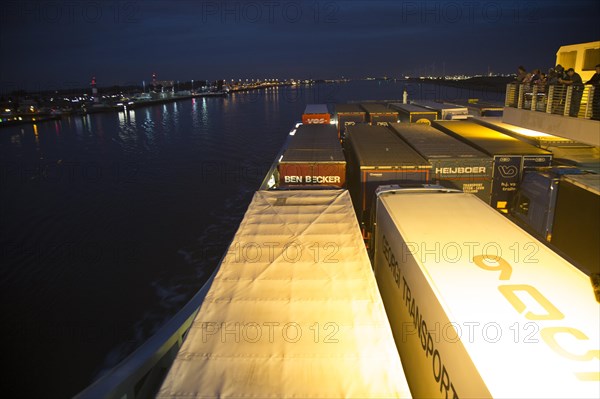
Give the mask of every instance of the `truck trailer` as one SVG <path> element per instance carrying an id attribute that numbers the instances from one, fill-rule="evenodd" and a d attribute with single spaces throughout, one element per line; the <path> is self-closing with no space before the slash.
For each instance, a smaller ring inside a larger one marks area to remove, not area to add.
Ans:
<path id="1" fill-rule="evenodd" d="M 431 164 L 388 128 L 384 126 L 355 125 L 348 127 L 346 139 L 344 145 L 347 158 L 347 186 L 352 198 L 365 238 L 369 238 L 371 202 L 376 189 L 381 185 L 398 184 L 406 186 L 417 185 L 430 182 Z"/>
<path id="2" fill-rule="evenodd" d="M 600 328 L 600 304 L 596 301 L 589 277 L 474 195 L 446 189 L 399 190 L 382 188 L 377 193 L 376 210 L 374 271 L 413 397 L 423 398 L 598 398 L 600 365 L 598 361 Z"/>
<path id="3" fill-rule="evenodd" d="M 576 264 L 585 272 L 591 275 L 600 273 L 600 251 L 598 247 L 600 240 L 600 174 L 584 173 L 577 169 L 571 168 L 550 168 L 546 170 L 531 171 L 526 173 L 520 186 L 511 212 L 512 216 L 545 239 Z"/>
<path id="4" fill-rule="evenodd" d="M 469 114 L 468 108 L 464 106 L 449 104 L 426 100 L 420 100 L 416 101 L 413 101 L 412 104 L 427 109 L 435 111 L 437 114 L 437 120 L 463 120 L 468 118 Z"/>
<path id="5" fill-rule="evenodd" d="M 432 126 L 472 146 L 493 158 L 494 164 L 491 205 L 503 212 L 508 212 L 519 183 L 522 178 L 524 170 L 540 167 L 550 166 L 552 159 L 551 153 L 489 128 L 470 121 L 435 121 Z"/>
<path id="6" fill-rule="evenodd" d="M 376 103 L 361 103 L 360 106 L 366 111 L 367 115 L 367 121 L 372 125 L 379 125 L 386 126 L 390 123 L 398 122 L 398 112 L 389 108 L 382 104 Z"/>
<path id="7" fill-rule="evenodd" d="M 431 125 L 431 122 L 437 120 L 437 111 L 428 109 L 415 105 L 411 104 L 397 103 L 390 103 L 389 107 L 397 111 L 398 113 L 399 121 L 405 123 L 417 123 Z"/>
<path id="8" fill-rule="evenodd" d="M 157 398 L 383 398 L 407 398 L 411 396 L 389 324 L 353 210 L 347 190 L 288 190 L 256 192 L 184 341 L 158 393 Z"/>
<path id="9" fill-rule="evenodd" d="M 305 109 L 304 113 L 302 116 L 302 124 L 329 124 L 331 117 L 326 104 L 308 104 Z"/>
<path id="10" fill-rule="evenodd" d="M 366 122 L 366 111 L 357 104 L 335 104 L 335 110 L 336 122 L 338 130 L 338 135 L 341 140 L 345 137 L 345 131 L 347 126 Z"/>
<path id="11" fill-rule="evenodd" d="M 501 118 L 489 117 L 484 118 L 472 118 L 473 121 L 518 139 L 522 141 L 540 148 L 551 152 L 553 156 L 553 164 L 559 166 L 574 166 L 584 170 L 596 173 L 600 173 L 600 148 L 583 143 L 580 143 L 573 140 L 510 124 L 501 121 Z"/>
<path id="12" fill-rule="evenodd" d="M 432 127 L 422 124 L 394 123 L 390 125 L 391 129 L 403 139 L 432 165 L 431 182 L 450 188 L 456 188 L 468 193 L 473 193 L 489 204 L 491 200 L 491 194 L 493 162 L 491 157 L 457 139 L 446 134 Z"/>
<path id="13" fill-rule="evenodd" d="M 340 188 L 345 187 L 346 173 L 346 162 L 336 129 L 332 124 L 309 124 L 298 126 L 290 138 L 278 164 L 279 188 L 299 188 L 313 186 Z"/>

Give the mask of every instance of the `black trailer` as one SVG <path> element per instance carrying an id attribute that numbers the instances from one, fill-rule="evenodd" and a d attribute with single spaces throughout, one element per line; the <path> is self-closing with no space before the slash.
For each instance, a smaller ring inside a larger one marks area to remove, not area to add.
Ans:
<path id="1" fill-rule="evenodd" d="M 600 252 L 597 247 L 600 240 L 600 174 L 587 174 L 576 168 L 554 168 L 527 172 L 524 177 L 511 210 L 511 215 L 550 243 L 588 274 L 600 273 Z"/>
<path id="2" fill-rule="evenodd" d="M 365 110 L 367 114 L 367 118 L 368 122 L 372 125 L 381 125 L 386 126 L 390 123 L 398 122 L 398 112 L 389 108 L 382 104 L 376 103 L 361 103 L 360 106 Z"/>
<path id="3" fill-rule="evenodd" d="M 437 112 L 437 120 L 463 120 L 468 118 L 469 114 L 468 107 L 450 104 L 441 103 L 433 101 L 425 100 L 419 100 L 417 101 L 413 101 L 412 104 L 426 109 L 433 110 Z"/>
<path id="4" fill-rule="evenodd" d="M 530 145 L 494 130 L 470 121 L 435 121 L 432 126 L 472 146 L 493 158 L 494 164 L 491 205 L 506 213 L 510 208 L 512 200 L 523 175 L 524 170 L 533 168 L 550 166 L 552 159 L 552 153 Z"/>
<path id="5" fill-rule="evenodd" d="M 590 273 L 600 274 L 600 251 L 598 247 L 600 240 L 600 231 L 599 227 L 600 215 L 600 176 L 595 174 L 565 176 L 560 180 L 552 232 L 550 240 L 552 244 L 566 253 Z"/>
<path id="6" fill-rule="evenodd" d="M 465 192 L 475 194 L 487 203 L 491 203 L 491 194 L 493 163 L 491 156 L 487 155 L 463 142 L 432 127 L 421 124 L 395 123 L 390 125 L 391 129 L 403 139 L 432 165 L 431 180 L 445 187 L 459 189 Z"/>
<path id="7" fill-rule="evenodd" d="M 390 103 L 389 107 L 397 111 L 398 111 L 398 116 L 400 121 L 406 123 L 421 123 L 431 125 L 431 122 L 437 120 L 437 111 L 433 110 L 426 109 L 412 104 L 394 103 Z"/>
<path id="8" fill-rule="evenodd" d="M 344 137 L 345 131 L 347 126 L 366 122 L 366 111 L 357 104 L 335 104 L 335 111 L 336 121 L 338 132 L 338 137 L 342 140 Z"/>
<path id="9" fill-rule="evenodd" d="M 366 238 L 368 239 L 370 210 L 374 193 L 379 186 L 395 184 L 403 186 L 413 186 L 430 182 L 431 164 L 388 128 L 383 126 L 356 125 L 348 127 L 344 146 L 347 160 L 347 187 L 350 192 L 361 227 Z"/>

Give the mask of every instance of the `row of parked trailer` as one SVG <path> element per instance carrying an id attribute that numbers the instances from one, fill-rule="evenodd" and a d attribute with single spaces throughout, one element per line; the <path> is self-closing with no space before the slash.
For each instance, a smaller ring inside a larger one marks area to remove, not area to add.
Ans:
<path id="1" fill-rule="evenodd" d="M 467 120 L 442 120 L 444 110 L 453 110 L 461 119 L 466 108 L 441 103 L 434 112 L 435 103 L 422 102 L 423 106 L 431 106 L 430 111 L 412 104 L 339 104 L 335 106 L 334 123 L 302 125 L 292 131 L 293 135 L 279 165 L 278 188 L 306 188 L 316 185 L 341 188 L 347 187 L 350 192 L 365 239 L 372 239 L 370 228 L 372 224 L 371 205 L 376 188 L 381 185 L 396 184 L 407 186 L 423 184 L 436 184 L 474 194 L 493 207 L 512 216 L 541 237 L 553 242 L 564 255 L 575 261 L 588 271 L 598 273 L 600 257 L 594 243 L 600 239 L 600 230 L 582 221 L 581 227 L 575 232 L 564 232 L 565 223 L 550 223 L 556 213 L 560 221 L 578 213 L 569 206 L 556 206 L 562 202 L 557 200 L 558 180 L 567 188 L 572 180 L 586 180 L 584 197 L 590 196 L 592 204 L 600 204 L 598 175 L 582 178 L 582 171 L 599 171 L 600 155 L 598 148 L 504 123 L 497 117 L 474 117 Z M 543 176 L 559 172 L 553 184 L 546 184 L 544 194 L 526 195 L 532 191 L 539 191 L 539 183 Z M 402 113 L 389 110 L 401 108 L 407 110 L 405 122 L 396 122 Z M 551 165 L 576 166 L 579 170 L 550 169 Z M 589 210 L 591 219 L 595 220 L 598 206 Z M 318 112 L 325 112 L 327 107 L 323 104 Z M 423 119 L 427 112 L 431 113 L 431 119 Z M 580 223 L 583 214 L 573 221 Z"/>
<path id="2" fill-rule="evenodd" d="M 225 256 L 204 301 L 158 393 L 159 398 L 192 397 L 445 398 L 597 397 L 600 369 L 597 358 L 600 329 L 600 298 L 596 299 L 588 276 L 488 205 L 493 197 L 496 154 L 519 160 L 500 164 L 518 175 L 528 166 L 526 155 L 550 160 L 549 154 L 527 145 L 520 147 L 509 137 L 505 146 L 484 142 L 478 146 L 458 133 L 485 127 L 469 122 L 446 122 L 435 127 L 392 123 L 388 126 L 360 124 L 348 127 L 342 148 L 332 124 L 301 124 L 293 130 L 278 163 L 280 179 L 273 189 L 257 191 Z M 370 258 L 363 240 L 365 223 L 373 238 Z M 527 149 L 509 151 L 496 148 Z"/>
<path id="3" fill-rule="evenodd" d="M 397 113 L 393 113 L 392 119 L 382 122 L 385 106 L 378 104 L 366 104 L 365 108 L 369 114 L 370 123 L 345 124 L 343 134 L 343 153 L 338 132 L 331 123 L 302 125 L 292 131 L 292 136 L 279 164 L 279 188 L 298 188 L 315 185 L 329 186 L 342 188 L 347 186 L 352 195 L 359 219 L 363 225 L 368 223 L 369 206 L 377 186 L 389 184 L 412 184 L 435 183 L 473 193 L 496 208 L 507 210 L 525 170 L 551 165 L 552 153 L 471 121 L 433 121 L 431 126 L 420 123 L 397 123 Z M 342 107 L 344 113 L 350 114 L 349 107 Z M 338 124 L 341 117 L 338 113 Z"/>

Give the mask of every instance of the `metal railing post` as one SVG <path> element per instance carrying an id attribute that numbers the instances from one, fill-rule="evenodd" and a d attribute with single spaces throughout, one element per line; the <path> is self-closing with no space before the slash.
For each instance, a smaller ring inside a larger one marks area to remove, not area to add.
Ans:
<path id="1" fill-rule="evenodd" d="M 567 89 L 565 99 L 565 104 L 564 109 L 563 116 L 569 116 L 570 112 L 571 105 L 572 91 L 573 87 L 570 85 L 565 89 Z"/>
<path id="2" fill-rule="evenodd" d="M 529 108 L 533 111 L 537 111 L 537 95 L 538 87 L 536 86 L 534 86 L 532 91 L 531 108 Z"/>
<path id="3" fill-rule="evenodd" d="M 520 86 L 519 84 L 518 96 L 517 107 L 518 109 L 522 109 L 523 107 L 524 89 L 524 85 L 522 83 Z"/>
<path id="4" fill-rule="evenodd" d="M 555 86 L 554 85 L 550 85 L 548 91 L 546 107 L 546 113 L 552 113 L 552 108 L 554 101 L 554 90 Z"/>
<path id="5" fill-rule="evenodd" d="M 591 118 L 593 103 L 594 94 L 595 88 L 594 86 L 586 86 L 585 89 L 588 89 L 587 92 L 586 108 L 585 109 L 584 118 L 589 119 Z"/>

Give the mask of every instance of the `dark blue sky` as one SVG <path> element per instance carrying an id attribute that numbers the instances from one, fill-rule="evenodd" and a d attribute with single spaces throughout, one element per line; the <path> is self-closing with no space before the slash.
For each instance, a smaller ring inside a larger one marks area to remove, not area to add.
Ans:
<path id="1" fill-rule="evenodd" d="M 20 87 L 30 90 L 49 87 L 86 86 L 93 74 L 101 85 L 149 82 L 154 71 L 160 79 L 173 80 L 290 77 L 317 78 L 412 75 L 430 73 L 486 73 L 489 67 L 496 72 L 514 72 L 518 65 L 546 69 L 554 64 L 556 51 L 560 45 L 599 40 L 600 3 L 596 1 L 294 1 L 276 0 L 238 1 L 137 0 L 125 1 L 22 1 L 4 2 L 0 12 L 0 83 L 3 92 Z"/>

